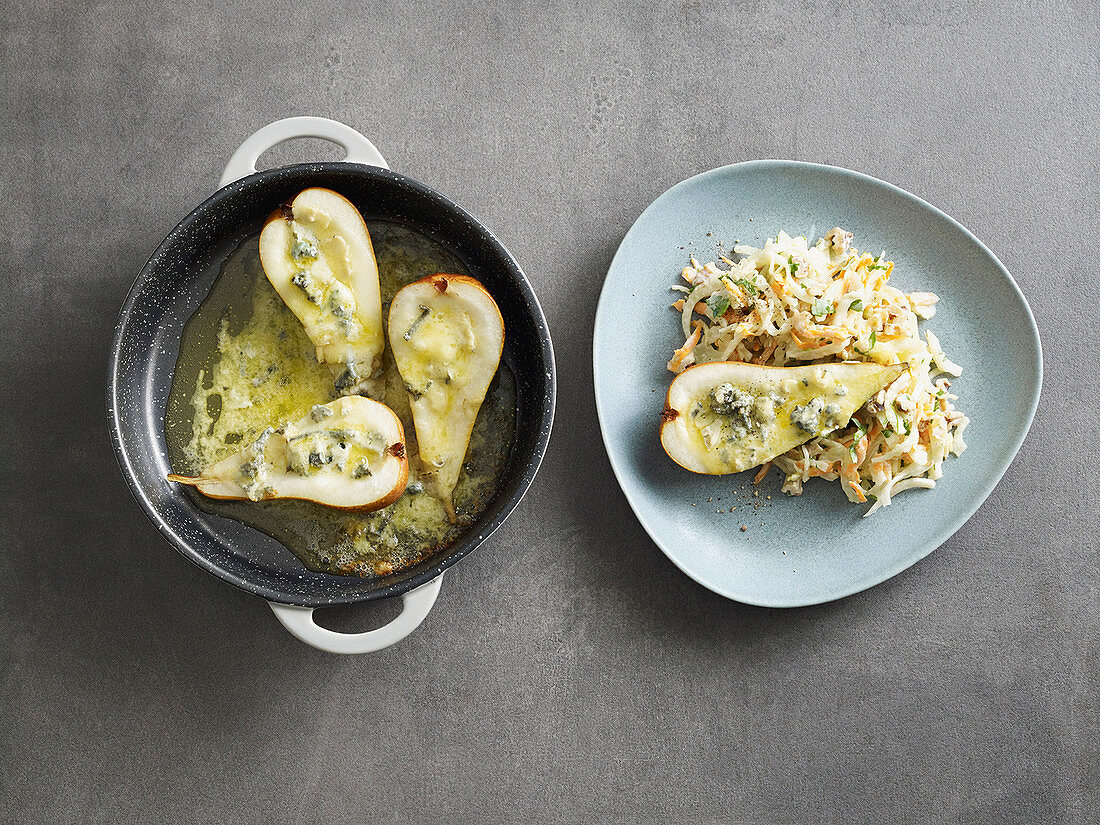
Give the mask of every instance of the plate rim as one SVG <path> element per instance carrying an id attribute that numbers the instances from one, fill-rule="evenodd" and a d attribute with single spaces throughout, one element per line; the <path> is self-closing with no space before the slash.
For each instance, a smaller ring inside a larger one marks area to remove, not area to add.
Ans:
<path id="1" fill-rule="evenodd" d="M 759 607 L 794 608 L 827 603 L 864 591 L 892 578 L 921 561 L 937 549 L 967 523 L 987 500 L 1013 462 L 1031 428 L 1041 395 L 1044 373 L 1042 343 L 1033 312 L 1023 292 L 1009 271 L 991 249 L 963 224 L 926 200 L 894 184 L 855 170 L 827 164 L 776 158 L 748 160 L 709 169 L 690 176 L 668 187 L 644 208 L 624 234 L 607 269 L 597 303 L 592 333 L 593 392 L 602 442 L 615 478 L 635 517 L 650 539 L 677 568 L 691 579 L 714 593 L 738 602 Z M 611 448 L 599 391 L 601 370 L 598 332 L 606 304 L 608 279 L 637 225 L 670 194 L 703 178 L 755 167 L 761 169 L 791 168 L 845 176 L 886 190 L 944 220 L 976 245 L 980 251 L 989 257 L 1015 293 L 1023 306 L 1036 359 L 1035 381 L 1024 425 L 1015 435 L 1011 447 L 997 464 L 972 508 L 946 523 L 913 553 L 875 573 L 856 578 L 852 583 L 827 590 L 809 597 L 779 598 L 760 597 L 710 580 L 705 576 L 692 570 L 660 539 L 640 512 L 624 482 L 625 473 Z"/>

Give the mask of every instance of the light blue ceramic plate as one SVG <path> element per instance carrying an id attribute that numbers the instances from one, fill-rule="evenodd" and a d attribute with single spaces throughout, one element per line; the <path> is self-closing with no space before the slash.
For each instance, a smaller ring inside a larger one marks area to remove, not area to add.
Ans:
<path id="1" fill-rule="evenodd" d="M 1014 457 L 1029 428 L 1038 400 L 1042 376 L 1040 339 L 1030 309 L 1008 271 L 975 236 L 939 209 L 890 184 L 840 168 L 786 161 L 753 161 L 711 170 L 675 185 L 647 208 L 627 233 L 610 267 L 597 308 L 594 337 L 595 397 L 604 440 L 616 476 L 642 526 L 676 565 L 705 587 L 737 601 L 766 606 L 801 606 L 836 599 L 878 584 L 920 560 L 958 530 L 990 494 Z M 701 261 L 716 260 L 718 240 L 756 245 L 781 230 L 815 239 L 837 224 L 855 233 L 857 248 L 886 253 L 897 264 L 890 283 L 906 291 L 933 291 L 941 297 L 935 317 L 921 325 L 935 332 L 950 357 L 965 368 L 951 390 L 959 395 L 956 405 L 970 417 L 965 454 L 945 462 L 945 476 L 934 489 L 903 491 L 892 504 L 864 520 L 865 505 L 850 504 L 837 484 L 812 479 L 801 498 L 783 496 L 775 470 L 758 489 L 751 485 L 752 472 L 722 477 L 697 476 L 676 466 L 662 451 L 657 436 L 659 416 L 671 377 L 664 365 L 683 339 L 669 289 L 692 253 Z"/>

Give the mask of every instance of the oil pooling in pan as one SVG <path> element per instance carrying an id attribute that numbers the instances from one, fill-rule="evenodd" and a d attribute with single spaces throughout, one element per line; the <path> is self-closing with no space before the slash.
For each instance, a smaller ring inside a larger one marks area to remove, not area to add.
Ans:
<path id="1" fill-rule="evenodd" d="M 297 320 L 265 278 L 259 259 L 257 237 L 252 235 L 229 254 L 210 293 L 184 328 L 165 421 L 169 459 L 175 473 L 194 473 L 251 443 L 271 422 L 291 421 L 336 397 L 331 372 L 316 360 L 315 348 Z M 341 511 L 300 500 L 239 501 L 210 499 L 191 491 L 187 493 L 201 510 L 244 522 L 284 543 L 311 570 L 357 576 L 386 575 L 418 562 L 450 544 L 491 501 L 515 439 L 516 379 L 503 361 L 479 411 L 455 495 L 458 524 L 450 523 L 442 503 L 426 491 L 419 478 L 417 461 L 410 462 L 409 484 L 404 494 L 392 505 L 369 514 Z M 466 273 L 461 261 L 426 236 L 398 224 L 372 221 L 369 227 L 378 264 L 384 316 L 396 291 L 405 285 L 434 272 Z M 385 401 L 401 418 L 410 455 L 416 455 L 416 439 L 406 389 L 387 348 L 384 365 Z"/>

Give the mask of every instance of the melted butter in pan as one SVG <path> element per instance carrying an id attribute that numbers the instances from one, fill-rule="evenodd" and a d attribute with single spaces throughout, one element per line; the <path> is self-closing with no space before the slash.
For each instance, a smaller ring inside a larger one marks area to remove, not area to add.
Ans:
<path id="1" fill-rule="evenodd" d="M 257 237 L 253 235 L 229 255 L 208 297 L 185 326 L 167 409 L 166 434 L 172 471 L 191 475 L 249 444 L 270 424 L 297 420 L 316 405 L 336 398 L 331 372 L 316 361 L 316 350 L 299 323 L 265 278 L 258 255 Z M 418 477 L 415 434 L 406 389 L 388 349 L 385 355 L 385 403 L 400 416 L 411 458 L 408 490 L 393 504 L 370 514 L 341 511 L 306 501 L 284 500 L 253 502 L 215 500 L 187 491 L 199 509 L 246 523 L 284 543 L 311 570 L 357 576 L 386 575 L 418 562 L 450 544 L 492 499 L 513 444 L 515 424 L 515 379 L 502 361 L 478 415 L 454 499 L 461 523 L 451 525 L 441 502 L 423 489 Z M 466 273 L 460 261 L 426 236 L 395 224 L 372 222 L 369 227 L 378 264 L 384 316 L 393 295 L 404 285 L 435 272 Z"/>

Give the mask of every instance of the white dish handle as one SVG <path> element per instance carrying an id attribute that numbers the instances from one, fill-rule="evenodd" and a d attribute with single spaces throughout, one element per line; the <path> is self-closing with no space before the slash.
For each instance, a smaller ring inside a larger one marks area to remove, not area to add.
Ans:
<path id="1" fill-rule="evenodd" d="M 388 164 L 375 146 L 359 132 L 342 123 L 322 117 L 303 116 L 283 119 L 264 126 L 246 139 L 234 153 L 227 165 L 218 186 L 223 187 L 234 181 L 255 173 L 257 160 L 265 151 L 293 139 L 313 137 L 330 141 L 343 147 L 347 151 L 345 161 L 377 166 L 389 169 Z"/>
<path id="2" fill-rule="evenodd" d="M 271 608 L 279 620 L 290 633 L 303 642 L 325 652 L 341 654 L 357 654 L 378 651 L 397 643 L 418 627 L 433 607 L 440 590 L 443 573 L 436 578 L 402 595 L 403 607 L 401 614 L 383 627 L 362 633 L 350 634 L 336 632 L 317 625 L 313 619 L 314 608 L 269 602 Z"/>
<path id="3" fill-rule="evenodd" d="M 399 642 L 418 627 L 433 607 L 442 583 L 441 574 L 429 582 L 402 595 L 403 606 L 400 616 L 380 628 L 359 634 L 338 633 L 319 626 L 313 620 L 313 608 L 269 602 L 274 614 L 290 633 L 308 645 L 329 653 L 354 654 L 378 651 Z M 256 172 L 256 161 L 267 150 L 293 139 L 313 137 L 336 143 L 345 149 L 347 161 L 388 168 L 388 164 L 375 146 L 359 132 L 344 124 L 327 118 L 302 116 L 283 119 L 267 125 L 249 136 L 233 154 L 222 175 L 219 188 Z"/>

